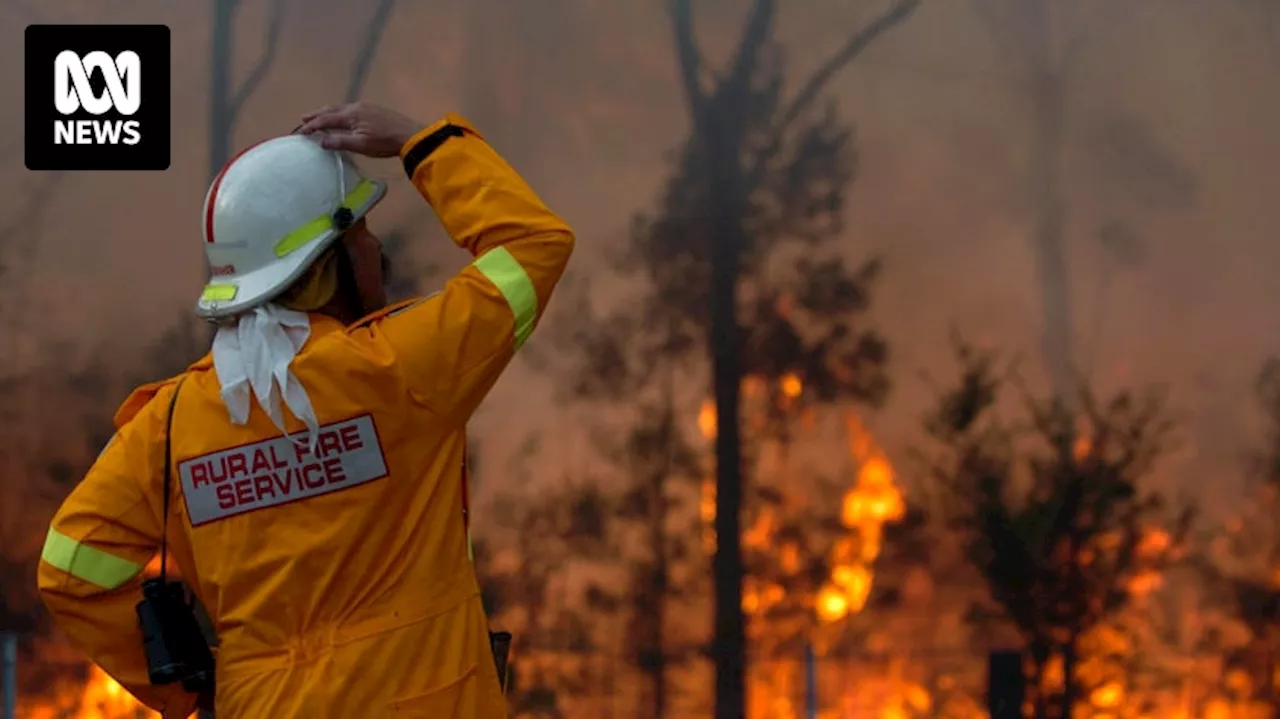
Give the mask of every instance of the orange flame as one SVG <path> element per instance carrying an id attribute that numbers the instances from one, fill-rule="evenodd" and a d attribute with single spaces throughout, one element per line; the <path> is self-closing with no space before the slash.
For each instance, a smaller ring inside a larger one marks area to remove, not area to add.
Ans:
<path id="1" fill-rule="evenodd" d="M 861 610 L 869 597 L 873 581 L 871 566 L 881 553 L 884 525 L 898 521 L 905 515 L 905 500 L 896 484 L 894 470 L 886 455 L 858 417 L 850 411 L 845 417 L 849 448 L 858 466 L 853 484 L 842 500 L 841 520 L 853 535 L 838 542 L 832 553 L 833 570 L 829 579 L 820 589 L 814 599 L 814 612 L 822 622 L 835 622 Z M 715 486 L 712 477 L 705 477 L 702 486 L 699 506 L 703 529 L 703 547 L 709 553 L 714 552 Z M 743 533 L 744 546 L 766 549 L 773 540 L 777 519 L 766 508 Z M 706 398 L 698 409 L 697 424 L 703 438 L 712 439 L 717 433 L 717 417 L 714 402 Z M 778 389 L 785 398 L 794 399 L 804 392 L 804 383 L 798 375 L 789 372 L 778 380 Z M 768 590 L 744 590 L 744 610 L 752 614 L 766 607 L 765 597 Z M 759 395 L 763 383 L 759 378 L 744 378 L 743 389 L 745 396 Z M 781 547 L 781 558 L 785 561 L 787 548 Z"/>
<path id="2" fill-rule="evenodd" d="M 118 683 L 97 666 L 90 666 L 88 681 L 74 691 L 59 694 L 56 698 L 42 700 L 29 707 L 20 707 L 18 715 L 32 719 L 141 719 L 159 716 L 138 701 Z"/>
<path id="3" fill-rule="evenodd" d="M 844 498 L 842 506 L 842 524 L 856 533 L 856 540 L 849 538 L 838 543 L 832 552 L 833 568 L 830 579 L 819 592 L 816 610 L 819 618 L 825 622 L 835 622 L 861 610 L 869 597 L 873 582 L 872 566 L 881 551 L 884 526 L 901 520 L 905 513 L 905 500 L 895 481 L 895 473 L 887 457 L 858 417 L 850 411 L 845 417 L 850 450 L 859 465 L 854 483 Z"/>

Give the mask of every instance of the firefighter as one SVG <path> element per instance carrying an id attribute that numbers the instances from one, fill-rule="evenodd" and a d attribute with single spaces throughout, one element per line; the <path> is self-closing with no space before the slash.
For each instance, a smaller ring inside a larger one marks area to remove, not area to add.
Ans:
<path id="1" fill-rule="evenodd" d="M 548 208 L 466 119 L 451 114 L 427 127 L 385 108 L 359 103 L 313 111 L 295 133 L 253 145 L 231 160 L 212 182 L 204 205 L 204 240 L 211 276 L 196 305 L 197 314 L 218 324 L 212 350 L 180 375 L 136 389 L 115 415 L 116 435 L 53 518 L 37 578 L 45 602 L 63 632 L 131 693 L 166 717 L 188 717 L 197 701 L 178 685 L 151 686 L 136 613 L 142 570 L 157 553 L 162 533 L 163 480 L 167 469 L 173 484 L 166 536 L 173 563 L 206 609 L 218 634 L 215 713 L 240 719 L 411 717 L 487 719 L 508 715 L 490 651 L 487 621 L 471 560 L 466 511 L 464 425 L 541 318 L 574 244 L 570 228 Z M 361 174 L 347 154 L 400 159 L 407 176 L 472 262 L 431 296 L 384 307 L 382 247 L 364 221 L 386 192 L 384 183 Z"/>

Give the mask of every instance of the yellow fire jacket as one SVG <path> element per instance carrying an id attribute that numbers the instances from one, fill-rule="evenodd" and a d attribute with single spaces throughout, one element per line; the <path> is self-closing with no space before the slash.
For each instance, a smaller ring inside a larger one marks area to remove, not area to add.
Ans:
<path id="1" fill-rule="evenodd" d="M 488 643 L 487 624 L 469 551 L 463 466 L 465 423 L 536 325 L 572 252 L 573 234 L 464 119 L 451 114 L 412 138 L 401 151 L 416 186 L 458 244 L 477 257 L 436 295 L 392 306 L 347 328 L 327 316 L 311 315 L 312 333 L 291 367 L 307 389 L 322 426 L 314 453 L 282 436 L 255 402 L 247 426 L 230 424 L 209 355 L 187 369 L 174 410 L 171 471 L 174 485 L 168 535 L 172 558 L 210 614 L 219 637 L 216 713 L 237 719 L 404 717 L 488 719 L 507 716 Z M 92 659 L 144 703 L 169 717 L 186 717 L 196 701 L 179 686 L 151 687 L 136 616 L 142 570 L 159 549 L 165 432 L 169 404 L 179 377 L 138 388 L 116 414 L 117 435 L 55 515 L 38 573 L 39 588 L 58 625 Z M 290 415 L 289 432 L 306 430 Z"/>

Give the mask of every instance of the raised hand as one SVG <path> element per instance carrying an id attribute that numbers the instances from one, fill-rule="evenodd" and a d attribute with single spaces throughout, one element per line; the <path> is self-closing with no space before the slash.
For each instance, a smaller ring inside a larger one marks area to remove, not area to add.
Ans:
<path id="1" fill-rule="evenodd" d="M 321 146 L 327 149 L 345 151 L 376 158 L 392 157 L 398 155 L 403 145 L 425 125 L 388 108 L 361 102 L 338 106 L 328 106 L 320 108 L 304 115 L 298 133 L 318 136 Z"/>

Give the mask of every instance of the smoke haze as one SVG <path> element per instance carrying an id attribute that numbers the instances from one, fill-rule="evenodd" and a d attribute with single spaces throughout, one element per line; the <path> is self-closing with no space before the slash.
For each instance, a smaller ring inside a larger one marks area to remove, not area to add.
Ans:
<path id="1" fill-rule="evenodd" d="M 1280 272 L 1279 205 L 1272 196 L 1280 172 L 1275 74 L 1280 61 L 1279 13 L 1264 3 L 1181 0 L 1104 2 L 1079 2 L 1053 19 L 1054 43 L 1067 57 L 1062 175 L 1076 351 L 1104 388 L 1129 383 L 1169 383 L 1189 429 L 1176 480 L 1201 491 L 1203 475 L 1232 484 L 1251 441 L 1253 380 L 1265 356 L 1280 349 L 1274 330 Z M 10 370 L 52 362 L 76 365 L 99 353 L 137 363 L 140 349 L 190 308 L 203 277 L 199 214 L 208 177 L 209 2 L 41 0 L 0 5 L 0 207 L 20 226 L 1 240 L 0 310 L 6 317 L 0 347 Z M 970 2 L 934 0 L 832 82 L 829 95 L 857 128 L 860 173 L 848 198 L 846 245 L 852 258 L 883 255 L 887 270 L 874 292 L 872 316 L 890 340 L 895 387 L 885 410 L 871 421 L 892 455 L 919 440 L 919 415 L 932 397 L 919 372 L 945 376 L 952 364 L 947 335 L 952 326 L 974 340 L 1024 355 L 1023 372 L 1039 387 L 1047 382 L 1039 352 L 1042 317 L 1031 242 L 1030 101 L 1020 68 Z M 398 2 L 375 60 L 364 97 L 429 121 L 449 110 L 467 113 L 579 233 L 575 277 L 607 285 L 602 254 L 625 235 L 631 213 L 649 208 L 687 126 L 663 4 L 560 0 L 472 0 Z M 22 27 L 31 22 L 142 22 L 169 24 L 173 40 L 173 160 L 165 173 L 73 173 L 50 180 L 22 168 Z M 275 63 L 238 118 L 232 147 L 291 129 L 307 108 L 340 100 L 372 3 L 331 0 L 290 1 Z M 796 77 L 815 68 L 880 3 L 792 0 L 779 11 L 779 36 Z M 582 421 L 575 413 L 548 407 L 554 390 L 545 376 L 519 366 L 503 379 L 475 422 L 477 434 L 520 437 L 532 429 Z M 375 229 L 416 221 L 415 252 L 451 271 L 462 263 L 391 161 L 365 164 L 373 174 L 393 181 L 392 196 L 371 221 Z M 718 63 L 735 39 L 746 3 L 719 0 L 700 4 L 699 33 L 709 56 Z M 241 78 L 260 53 L 268 2 L 244 2 L 235 27 L 235 77 Z M 551 475 L 578 461 L 573 432 L 547 433 Z M 31 205 L 31 197 L 49 185 L 47 203 Z M 495 438 L 492 452 L 513 451 Z"/>

